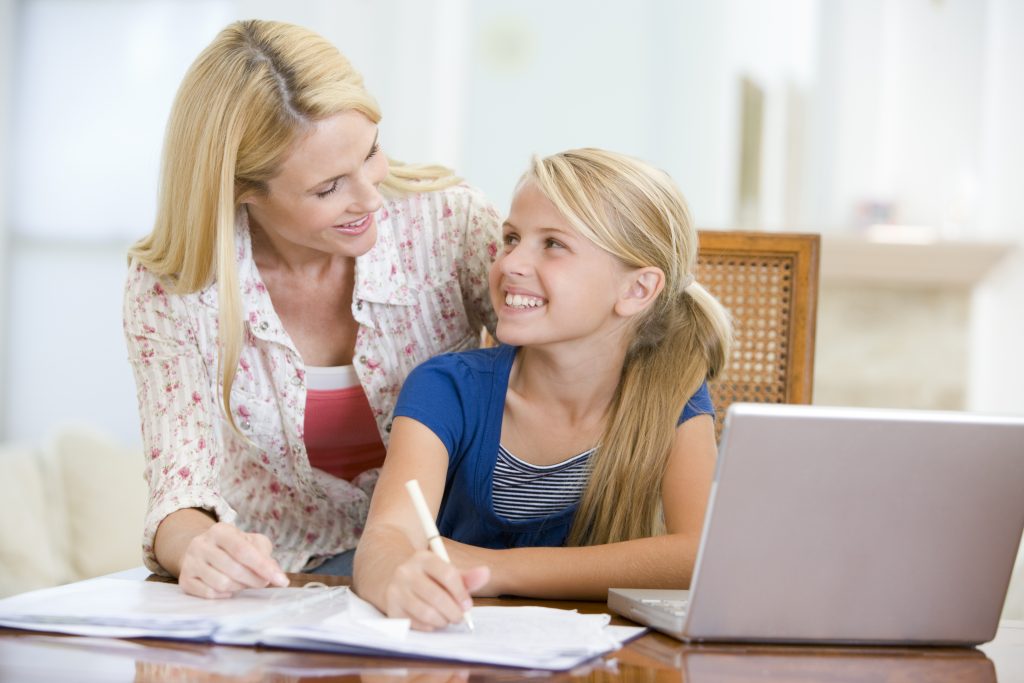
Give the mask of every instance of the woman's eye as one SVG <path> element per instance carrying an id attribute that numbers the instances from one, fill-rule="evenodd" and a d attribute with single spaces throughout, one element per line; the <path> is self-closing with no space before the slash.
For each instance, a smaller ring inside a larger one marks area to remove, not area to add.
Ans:
<path id="1" fill-rule="evenodd" d="M 545 242 L 545 246 L 549 248 L 564 248 L 562 244 L 556 240 L 549 237 Z"/>
<path id="2" fill-rule="evenodd" d="M 367 161 L 374 157 L 380 150 L 380 143 L 375 143 L 366 158 Z"/>
<path id="3" fill-rule="evenodd" d="M 518 244 L 519 240 L 518 236 L 511 234 L 506 234 L 503 239 L 504 244 L 508 246 L 513 246 Z"/>
<path id="4" fill-rule="evenodd" d="M 326 191 L 316 193 L 317 197 L 322 199 L 334 193 L 337 189 L 339 184 L 339 180 L 335 180 L 330 187 Z"/>

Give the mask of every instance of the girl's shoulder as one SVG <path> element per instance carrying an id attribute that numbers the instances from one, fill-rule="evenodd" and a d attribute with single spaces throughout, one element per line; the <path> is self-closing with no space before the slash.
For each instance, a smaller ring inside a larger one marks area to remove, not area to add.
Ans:
<path id="1" fill-rule="evenodd" d="M 454 376 L 456 378 L 471 376 L 491 375 L 503 372 L 507 374 L 515 357 L 516 347 L 505 345 L 500 345 L 495 347 L 484 348 L 440 354 L 429 359 L 420 365 L 417 370 Z"/>

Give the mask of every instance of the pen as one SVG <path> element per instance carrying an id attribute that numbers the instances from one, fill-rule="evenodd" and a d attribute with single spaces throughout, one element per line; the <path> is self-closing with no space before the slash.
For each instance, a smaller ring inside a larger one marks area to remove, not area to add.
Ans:
<path id="1" fill-rule="evenodd" d="M 449 557 L 444 546 L 439 532 L 427 505 L 417 479 L 407 481 L 405 485 L 422 526 L 430 549 L 445 562 L 450 563 Z M 464 621 L 470 631 L 474 631 L 474 625 L 470 614 L 467 610 L 464 614 Z"/>

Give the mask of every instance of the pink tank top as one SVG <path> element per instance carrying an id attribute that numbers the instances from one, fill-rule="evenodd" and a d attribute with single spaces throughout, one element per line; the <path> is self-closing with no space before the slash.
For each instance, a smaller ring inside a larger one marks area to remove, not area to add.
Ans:
<path id="1" fill-rule="evenodd" d="M 304 440 L 311 465 L 340 478 L 351 480 L 364 471 L 382 465 L 386 451 L 379 434 L 378 428 L 368 401 L 361 386 L 357 382 L 354 386 L 332 389 L 308 389 L 307 394 L 304 433 Z"/>

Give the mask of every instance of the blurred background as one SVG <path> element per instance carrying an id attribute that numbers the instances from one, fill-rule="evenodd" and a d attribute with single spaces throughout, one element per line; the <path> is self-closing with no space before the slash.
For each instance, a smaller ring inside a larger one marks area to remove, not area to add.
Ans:
<path id="1" fill-rule="evenodd" d="M 817 231 L 824 235 L 814 394 L 816 403 L 958 409 L 1024 414 L 1024 224 L 1019 198 L 1024 187 L 1024 2 L 1006 0 L 293 0 L 0 0 L 0 440 L 36 441 L 68 421 L 87 422 L 130 446 L 139 442 L 135 391 L 121 333 L 121 293 L 128 245 L 152 227 L 163 128 L 175 90 L 190 62 L 224 25 L 239 18 L 279 19 L 309 26 L 337 44 L 361 71 L 383 109 L 382 140 L 392 158 L 449 164 L 506 211 L 513 186 L 531 156 L 577 146 L 602 146 L 643 157 L 673 174 L 702 228 Z"/>

